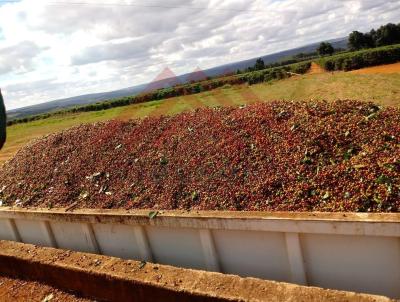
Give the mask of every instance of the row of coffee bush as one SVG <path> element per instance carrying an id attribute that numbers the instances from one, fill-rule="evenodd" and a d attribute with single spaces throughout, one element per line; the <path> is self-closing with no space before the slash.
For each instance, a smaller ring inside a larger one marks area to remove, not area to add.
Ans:
<path id="1" fill-rule="evenodd" d="M 341 70 L 348 71 L 362 68 L 372 66 L 394 63 L 400 61 L 400 43 L 395 45 L 387 46 L 376 48 L 369 49 L 326 57 L 320 59 L 318 63 L 328 71 L 336 71 Z"/>

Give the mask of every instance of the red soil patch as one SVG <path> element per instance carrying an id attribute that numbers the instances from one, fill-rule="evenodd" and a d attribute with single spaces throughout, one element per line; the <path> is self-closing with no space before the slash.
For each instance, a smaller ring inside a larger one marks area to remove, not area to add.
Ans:
<path id="1" fill-rule="evenodd" d="M 93 300 L 86 300 L 88 299 L 79 298 L 74 295 L 70 293 L 66 293 L 57 289 L 53 287 L 36 282 L 16 279 L 12 279 L 5 277 L 0 277 L 0 301 L 27 302 L 25 301 L 36 302 L 41 302 L 45 301 L 52 302 L 88 302 Z"/>
<path id="2" fill-rule="evenodd" d="M 326 73 L 327 71 L 319 65 L 317 63 L 313 62 L 312 61 L 310 69 L 308 70 L 307 74 L 317 74 Z"/>
<path id="3" fill-rule="evenodd" d="M 351 71 L 350 72 L 354 74 L 387 74 L 400 73 L 400 62 L 397 63 L 384 65 L 383 65 L 365 68 Z"/>
<path id="4" fill-rule="evenodd" d="M 83 125 L 42 139 L 20 151 L 15 158 L 5 164 L 0 172 L 1 198 L 4 204 L 32 207 L 65 207 L 77 201 L 80 208 L 146 208 L 169 209 L 299 211 L 349 211 L 398 212 L 400 208 L 400 109 L 380 108 L 373 104 L 354 101 L 320 102 L 277 102 L 255 104 L 242 108 L 201 109 L 171 117 L 160 117 L 128 122 L 114 121 L 92 125 Z"/>

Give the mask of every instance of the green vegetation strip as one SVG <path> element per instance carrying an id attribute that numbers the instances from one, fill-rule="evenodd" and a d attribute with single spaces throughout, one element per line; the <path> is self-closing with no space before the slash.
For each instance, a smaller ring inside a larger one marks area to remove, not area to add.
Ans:
<path id="1" fill-rule="evenodd" d="M 59 111 L 12 120 L 7 123 L 10 126 L 16 124 L 25 123 L 37 120 L 46 119 L 52 116 L 59 115 L 63 115 L 69 113 L 74 113 L 95 111 L 99 111 L 117 107 L 146 102 L 165 99 L 174 97 L 195 94 L 205 91 L 209 91 L 225 85 L 234 85 L 247 83 L 251 85 L 258 83 L 271 81 L 277 79 L 281 79 L 289 77 L 294 73 L 299 74 L 304 74 L 310 67 L 311 62 L 303 62 L 285 66 L 277 67 L 235 75 L 227 76 L 195 83 L 182 85 L 168 88 L 160 89 L 148 93 L 140 94 L 136 96 L 126 97 L 73 108 Z"/>
<path id="2" fill-rule="evenodd" d="M 400 61 L 400 44 L 395 45 L 381 47 L 363 50 L 348 53 L 340 54 L 328 57 L 321 58 L 318 63 L 328 71 L 334 71 L 341 70 L 348 71 L 362 68 L 367 67 L 395 63 Z"/>

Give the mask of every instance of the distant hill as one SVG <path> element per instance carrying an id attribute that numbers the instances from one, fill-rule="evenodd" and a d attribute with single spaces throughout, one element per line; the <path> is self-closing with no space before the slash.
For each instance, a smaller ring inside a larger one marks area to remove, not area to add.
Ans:
<path id="1" fill-rule="evenodd" d="M 27 116 L 41 114 L 61 110 L 69 107 L 80 106 L 103 101 L 111 99 L 125 96 L 134 95 L 138 93 L 146 87 L 146 85 L 140 85 L 138 86 L 130 87 L 119 90 L 107 92 L 90 94 L 52 101 L 35 105 L 25 107 L 11 110 L 7 111 L 8 119 L 10 120 L 18 118 L 22 118 Z"/>
<path id="2" fill-rule="evenodd" d="M 234 72 L 239 69 L 241 70 L 249 67 L 253 66 L 258 58 L 262 58 L 266 65 L 267 64 L 278 62 L 293 56 L 300 53 L 308 53 L 315 52 L 321 42 L 319 42 L 296 48 L 292 49 L 283 51 L 268 55 L 262 56 L 257 57 L 250 59 L 229 64 L 223 65 L 206 70 L 205 69 L 205 73 L 209 76 L 214 76 L 218 75 L 223 74 L 230 70 L 230 71 Z M 336 39 L 328 40 L 325 41 L 332 44 L 335 49 L 347 49 L 348 37 Z"/>
<path id="3" fill-rule="evenodd" d="M 83 95 L 64 99 L 57 100 L 35 105 L 11 110 L 7 112 L 9 120 L 56 111 L 71 107 L 80 106 L 126 96 L 131 96 L 144 91 L 148 91 L 152 89 L 164 88 L 179 83 L 185 83 L 196 80 L 203 79 L 207 76 L 211 77 L 218 76 L 233 72 L 239 69 L 245 69 L 254 65 L 256 60 L 261 57 L 266 64 L 278 62 L 300 53 L 306 53 L 315 52 L 320 42 L 300 47 L 246 60 L 219 66 L 202 71 L 198 67 L 194 72 L 176 76 L 169 69 L 164 71 L 150 83 L 130 87 L 123 89 L 107 92 Z M 327 41 L 332 44 L 334 48 L 338 48 L 347 49 L 347 37 Z M 170 77 L 167 76 L 169 73 Z"/>

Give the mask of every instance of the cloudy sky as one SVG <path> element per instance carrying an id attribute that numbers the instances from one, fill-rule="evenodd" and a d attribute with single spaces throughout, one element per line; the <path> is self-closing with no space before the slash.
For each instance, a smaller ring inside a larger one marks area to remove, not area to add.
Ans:
<path id="1" fill-rule="evenodd" d="M 25 106 L 54 99 L 96 92 L 107 91 L 132 86 L 150 81 L 167 65 L 177 74 L 193 71 L 197 66 L 203 69 L 227 63 L 259 56 L 323 40 L 346 36 L 352 30 L 366 31 L 389 22 L 400 23 L 400 1 L 396 0 L 312 0 L 166 0 L 162 1 L 86 0 L 25 0 L 8 3 L 0 0 L 0 83 L 8 109 Z"/>

